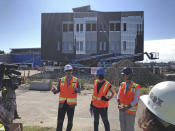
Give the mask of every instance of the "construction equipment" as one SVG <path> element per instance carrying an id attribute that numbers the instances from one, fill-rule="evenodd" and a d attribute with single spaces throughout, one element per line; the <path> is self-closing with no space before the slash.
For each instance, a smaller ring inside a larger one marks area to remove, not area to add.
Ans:
<path id="1" fill-rule="evenodd" d="M 86 57 L 84 58 L 77 58 L 72 60 L 72 63 L 75 64 L 80 64 L 92 67 L 92 66 L 105 67 L 111 66 L 112 63 L 120 61 L 120 60 L 129 59 L 133 61 L 137 61 L 137 57 L 138 59 L 139 57 L 144 55 L 145 53 L 147 57 L 151 60 L 159 59 L 159 54 L 158 52 L 154 52 L 148 53 L 149 52 L 145 52 L 143 53 L 139 53 L 132 55 L 131 54 L 121 55 L 113 53 L 105 54 L 98 55 Z"/>

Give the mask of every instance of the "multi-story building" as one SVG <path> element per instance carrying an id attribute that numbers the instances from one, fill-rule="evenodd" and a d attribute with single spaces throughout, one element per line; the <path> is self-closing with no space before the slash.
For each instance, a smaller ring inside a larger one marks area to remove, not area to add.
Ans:
<path id="1" fill-rule="evenodd" d="M 70 62 L 70 60 L 79 57 L 83 57 L 91 55 L 110 53 L 114 53 L 118 55 L 133 55 L 137 53 L 143 53 L 144 35 L 144 11 L 115 12 L 104 12 L 91 10 L 89 6 L 83 6 L 85 7 L 73 8 L 73 13 L 42 13 L 41 38 L 41 56 L 42 60 L 47 61 L 55 61 L 59 62 L 64 61 Z M 143 60 L 143 56 L 142 56 L 137 60 Z"/>

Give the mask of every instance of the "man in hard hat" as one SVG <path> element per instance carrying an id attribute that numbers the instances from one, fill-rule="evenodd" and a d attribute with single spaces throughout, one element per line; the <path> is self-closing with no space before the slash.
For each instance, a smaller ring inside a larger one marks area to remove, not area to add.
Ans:
<path id="1" fill-rule="evenodd" d="M 57 89 L 53 87 L 51 91 L 55 94 L 59 93 L 60 91 L 59 98 L 59 106 L 58 110 L 57 125 L 57 130 L 55 131 L 62 131 L 63 124 L 65 115 L 67 112 L 68 119 L 67 130 L 65 131 L 71 131 L 73 124 L 73 120 L 75 107 L 77 104 L 77 93 L 81 92 L 80 91 L 80 87 L 78 82 L 78 78 L 77 78 L 73 76 L 72 77 L 72 73 L 73 69 L 71 65 L 68 64 L 64 66 L 64 69 L 66 76 L 61 78 L 59 81 Z"/>
<path id="2" fill-rule="evenodd" d="M 115 95 L 116 94 L 110 83 L 106 80 L 104 78 L 105 73 L 105 69 L 103 68 L 99 68 L 96 73 L 96 77 L 98 78 L 94 81 L 94 89 L 92 97 L 91 106 L 90 104 L 90 108 L 91 114 L 93 111 L 94 117 L 94 131 L 98 131 L 99 119 L 100 115 L 101 117 L 105 127 L 105 131 L 110 131 L 110 125 L 108 119 L 108 115 L 107 111 L 108 111 L 109 102 Z M 109 91 L 110 92 L 113 94 L 109 97 L 107 97 Z"/>
<path id="3" fill-rule="evenodd" d="M 121 131 L 134 131 L 135 118 L 138 104 L 139 96 L 139 91 L 140 85 L 135 83 L 132 79 L 133 72 L 131 68 L 129 67 L 124 67 L 121 71 L 121 72 L 124 82 L 121 82 L 119 90 L 117 97 L 119 111 L 119 115 L 120 125 Z"/>
<path id="4" fill-rule="evenodd" d="M 151 90 L 149 94 L 150 95 L 144 95 L 140 97 L 140 98 L 146 107 L 146 108 L 143 113 L 138 122 L 139 126 L 144 130 L 142 131 L 175 131 L 175 112 L 174 114 L 175 108 L 175 101 L 174 103 L 175 97 L 175 82 L 169 81 L 164 81 L 166 82 L 161 82 L 155 85 Z"/>

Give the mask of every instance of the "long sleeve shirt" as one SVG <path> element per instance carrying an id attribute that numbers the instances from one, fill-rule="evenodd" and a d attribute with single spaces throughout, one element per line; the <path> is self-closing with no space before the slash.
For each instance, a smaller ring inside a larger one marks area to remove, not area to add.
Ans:
<path id="1" fill-rule="evenodd" d="M 133 101 L 129 104 L 132 106 L 133 106 L 138 102 L 139 96 L 139 89 L 136 89 L 135 95 Z M 130 83 L 126 83 L 125 94 L 127 92 L 131 83 L 130 81 Z M 120 86 L 117 97 L 117 100 L 121 99 L 120 98 L 120 92 L 121 86 Z"/>

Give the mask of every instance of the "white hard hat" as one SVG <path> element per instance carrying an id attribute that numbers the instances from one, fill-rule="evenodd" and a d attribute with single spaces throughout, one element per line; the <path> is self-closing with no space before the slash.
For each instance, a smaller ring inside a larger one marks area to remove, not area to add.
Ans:
<path id="1" fill-rule="evenodd" d="M 175 108 L 175 82 L 169 81 L 164 81 L 166 82 L 161 82 L 155 85 L 151 90 L 149 94 L 150 95 L 144 95 L 140 97 L 140 98 L 149 110 L 158 117 L 163 120 L 171 124 L 175 125 L 175 112 L 174 114 Z"/>
<path id="2" fill-rule="evenodd" d="M 71 65 L 69 64 L 68 64 L 64 66 L 64 71 L 71 70 L 73 69 Z"/>

